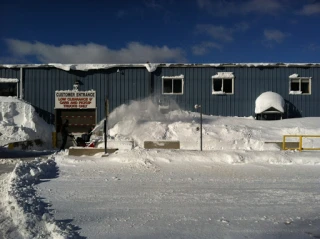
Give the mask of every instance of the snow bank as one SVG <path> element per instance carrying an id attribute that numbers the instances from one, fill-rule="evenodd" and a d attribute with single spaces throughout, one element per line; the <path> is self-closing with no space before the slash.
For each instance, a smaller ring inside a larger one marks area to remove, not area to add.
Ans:
<path id="1" fill-rule="evenodd" d="M 56 222 L 48 209 L 48 205 L 42 201 L 36 194 L 34 187 L 35 184 L 39 183 L 41 179 L 53 178 L 57 176 L 57 168 L 53 158 L 41 162 L 39 158 L 34 161 L 28 163 L 24 162 L 21 162 L 17 164 L 14 170 L 11 174 L 7 184 L 5 184 L 6 189 L 4 190 L 5 194 L 3 198 L 3 204 L 5 209 L 5 213 L 9 216 L 23 238 L 41 238 L 54 239 L 75 238 L 79 238 L 78 233 L 73 230 L 73 225 L 61 222 Z"/>
<path id="2" fill-rule="evenodd" d="M 175 140 L 180 141 L 180 149 L 197 150 L 200 148 L 200 134 L 199 130 L 200 122 L 200 113 L 178 110 L 180 109 L 173 110 L 166 114 L 162 114 L 151 100 L 147 99 L 141 102 L 133 102 L 128 105 L 122 105 L 114 110 L 109 117 L 109 121 L 108 142 L 115 141 L 119 142 L 128 141 L 134 141 L 134 146 L 144 148 L 144 141 L 171 140 Z M 320 130 L 318 126 L 317 118 L 303 118 L 303 125 L 300 119 L 289 119 L 278 121 L 263 122 L 257 121 L 252 117 L 227 117 L 203 115 L 203 126 L 202 130 L 203 150 L 239 150 L 262 151 L 266 150 L 279 151 L 280 147 L 278 145 L 266 143 L 267 142 L 282 142 L 283 135 L 298 134 L 320 134 Z M 267 92 L 266 96 L 266 100 L 258 104 L 261 108 L 267 109 L 271 105 L 280 109 L 277 104 L 282 101 L 275 101 L 273 97 L 268 101 L 274 92 Z M 304 147 L 307 145 L 312 148 L 320 147 L 320 144 L 316 138 L 304 139 Z M 103 129 L 103 121 L 93 130 L 98 131 Z M 288 141 L 297 140 L 289 138 Z"/>
<path id="3" fill-rule="evenodd" d="M 256 100 L 255 105 L 255 113 L 258 114 L 259 114 L 267 110 L 272 107 L 283 113 L 284 113 L 284 107 L 285 103 L 283 98 L 278 94 L 274 92 L 268 91 L 270 92 L 265 92 L 260 95 Z"/>
<path id="4" fill-rule="evenodd" d="M 192 164 L 197 164 L 202 165 L 206 163 L 227 164 L 233 165 L 244 164 L 254 164 L 258 163 L 278 165 L 320 165 L 319 153 L 310 152 L 306 152 L 302 155 L 297 151 L 281 151 L 277 152 L 273 151 L 251 151 L 243 150 L 231 151 L 227 150 L 221 151 L 203 151 L 177 150 L 152 150 L 134 149 L 136 150 L 112 154 L 108 157 L 108 161 L 127 164 L 130 163 L 142 168 L 149 167 L 158 167 L 163 164 L 181 165 Z M 77 160 L 66 158 L 57 160 L 57 163 L 63 163 L 67 162 L 77 163 Z M 103 163 L 103 158 L 95 160 L 95 163 Z M 93 161 L 85 163 L 92 164 Z"/>
<path id="5" fill-rule="evenodd" d="M 39 117 L 35 110 L 33 106 L 15 97 L 4 97 L 0 96 L 0 146 L 12 142 L 23 141 L 27 140 L 40 139 L 46 144 L 39 148 L 50 148 L 52 144 L 52 133 L 54 129 L 53 125 L 47 124 L 43 119 Z"/>

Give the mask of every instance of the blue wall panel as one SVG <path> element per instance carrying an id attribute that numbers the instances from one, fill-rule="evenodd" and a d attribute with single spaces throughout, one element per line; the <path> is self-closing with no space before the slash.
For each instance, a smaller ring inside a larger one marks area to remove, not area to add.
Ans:
<path id="1" fill-rule="evenodd" d="M 317 67 L 226 67 L 164 67 L 158 69 L 153 75 L 155 90 L 155 98 L 174 100 L 179 103 L 182 109 L 194 111 L 193 106 L 200 103 L 203 107 L 203 112 L 207 114 L 229 116 L 253 116 L 255 109 L 255 100 L 261 94 L 267 91 L 272 91 L 281 95 L 287 103 L 286 108 L 291 108 L 291 112 L 289 116 L 320 116 L 319 102 L 320 98 L 317 93 L 319 86 L 318 78 L 320 69 Z M 212 89 L 212 76 L 218 72 L 233 72 L 235 77 L 234 84 L 234 95 L 214 95 L 211 93 Z M 295 73 L 299 74 L 299 76 L 312 77 L 312 95 L 293 95 L 289 94 L 289 76 Z M 184 95 L 162 95 L 162 76 L 175 76 L 184 74 Z M 293 108 L 296 108 L 296 112 L 294 112 Z"/>
<path id="2" fill-rule="evenodd" d="M 15 78 L 20 79 L 20 72 L 19 68 L 0 68 L 0 78 Z"/>
<path id="3" fill-rule="evenodd" d="M 151 95 L 156 103 L 176 102 L 183 110 L 195 111 L 194 104 L 201 104 L 203 113 L 210 115 L 237 116 L 254 116 L 255 100 L 262 92 L 273 91 L 281 95 L 286 100 L 286 108 L 290 110 L 291 116 L 320 116 L 320 100 L 319 87 L 320 67 L 297 66 L 293 67 L 267 67 L 231 66 L 211 67 L 198 65 L 194 67 L 190 66 L 177 65 L 172 66 L 159 67 L 156 71 L 150 73 L 143 67 L 123 67 L 107 69 L 83 71 L 70 70 L 66 71 L 51 67 L 23 68 L 24 99 L 34 105 L 47 121 L 51 121 L 54 113 L 54 91 L 59 90 L 72 90 L 75 80 L 81 81 L 79 90 L 84 91 L 94 89 L 97 93 L 97 121 L 103 119 L 105 115 L 105 99 L 109 98 L 109 112 L 122 104 L 127 104 L 134 100 L 141 100 Z M 234 72 L 234 95 L 212 95 L 212 76 L 218 72 Z M 307 77 L 312 77 L 311 85 L 312 95 L 289 95 L 289 76 L 294 73 Z M 184 95 L 162 95 L 162 76 L 175 76 L 184 74 Z M 20 78 L 19 68 L 0 68 L 0 77 L 7 78 Z"/>
<path id="4" fill-rule="evenodd" d="M 147 97 L 149 94 L 148 90 L 150 74 L 145 68 L 129 68 L 123 69 L 119 72 L 115 69 L 102 70 L 80 71 L 66 71 L 54 68 L 24 68 L 24 86 L 25 90 L 24 99 L 36 107 L 40 109 L 49 114 L 54 114 L 54 92 L 57 90 L 72 90 L 75 80 L 80 81 L 79 91 L 95 90 L 97 99 L 97 122 L 103 119 L 105 115 L 105 99 L 109 98 L 109 110 L 110 112 L 115 108 L 122 104 L 128 103 L 133 100 L 140 100 Z"/>

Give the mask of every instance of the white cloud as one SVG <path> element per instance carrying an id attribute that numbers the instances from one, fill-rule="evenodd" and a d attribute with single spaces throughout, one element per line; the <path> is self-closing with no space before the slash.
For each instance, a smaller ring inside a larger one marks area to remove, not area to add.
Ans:
<path id="1" fill-rule="evenodd" d="M 249 29 L 249 24 L 248 24 L 245 22 L 240 22 L 236 24 L 235 25 L 232 31 L 234 32 L 241 31 L 239 32 L 244 32 Z"/>
<path id="2" fill-rule="evenodd" d="M 27 60 L 21 57 L 8 56 L 8 57 L 6 56 L 2 57 L 1 55 L 0 60 L 0 64 L 17 64 L 30 63 L 28 62 L 27 61 Z"/>
<path id="3" fill-rule="evenodd" d="M 314 43 L 310 43 L 307 47 L 307 50 L 312 51 L 318 51 L 320 48 L 320 46 L 319 45 Z"/>
<path id="4" fill-rule="evenodd" d="M 204 33 L 212 37 L 212 38 L 217 40 L 230 42 L 234 40 L 232 35 L 236 32 L 243 32 L 249 29 L 249 25 L 248 24 L 244 22 L 240 22 L 235 25 L 235 26 L 231 28 L 227 28 L 223 26 L 219 26 L 211 24 L 200 24 L 196 25 L 196 32 L 199 33 Z"/>
<path id="5" fill-rule="evenodd" d="M 236 8 L 234 3 L 229 1 L 221 1 L 203 0 L 197 0 L 197 3 L 199 8 L 204 10 L 215 16 L 227 16 L 231 13 L 232 13 L 236 12 Z"/>
<path id="6" fill-rule="evenodd" d="M 282 9 L 282 5 L 280 1 L 278 0 L 267 0 L 269 1 L 263 0 L 249 0 L 251 1 L 244 2 L 243 5 L 240 5 L 240 11 L 245 14 L 250 13 L 256 13 L 271 14 L 271 15 L 276 13 L 277 12 Z"/>
<path id="7" fill-rule="evenodd" d="M 233 41 L 233 38 L 231 29 L 226 28 L 222 26 L 218 26 L 211 24 L 198 24 L 196 27 L 196 31 L 201 33 L 205 33 L 209 35 L 213 38 L 217 40 L 226 41 L 231 42 L 229 41 Z"/>
<path id="8" fill-rule="evenodd" d="M 164 8 L 160 3 L 161 1 L 158 2 L 157 0 L 145 0 L 145 5 L 150 8 L 155 9 L 164 9 Z"/>
<path id="9" fill-rule="evenodd" d="M 301 11 L 298 12 L 299 14 L 308 16 L 318 14 L 320 14 L 320 3 L 318 2 L 319 3 L 315 3 L 304 5 Z"/>
<path id="10" fill-rule="evenodd" d="M 204 55 L 210 52 L 211 49 L 217 49 L 221 51 L 223 47 L 221 47 L 223 46 L 214 42 L 203 42 L 199 44 L 192 47 L 192 51 L 194 55 Z"/>
<path id="11" fill-rule="evenodd" d="M 281 43 L 285 38 L 289 36 L 289 34 L 285 33 L 282 32 L 278 30 L 266 29 L 264 31 L 264 36 L 267 41 L 274 41 L 278 43 Z"/>
<path id="12" fill-rule="evenodd" d="M 282 1 L 278 0 L 258 0 L 236 1 L 225 1 L 205 0 L 197 0 L 198 7 L 207 11 L 214 15 L 227 16 L 230 14 L 245 14 L 245 15 L 250 13 L 267 14 L 273 15 L 283 9 L 283 5 Z"/>
<path id="13" fill-rule="evenodd" d="M 199 6 L 202 10 L 203 8 L 205 9 L 210 8 L 210 9 L 214 6 L 213 2 L 212 2 L 209 0 L 197 0 L 198 7 Z"/>
<path id="14" fill-rule="evenodd" d="M 20 57 L 35 56 L 41 63 L 118 63 L 144 63 L 148 61 L 151 62 L 186 62 L 185 53 L 181 48 L 170 48 L 166 46 L 161 47 L 142 44 L 138 42 L 131 42 L 124 48 L 117 50 L 110 49 L 106 46 L 93 43 L 73 45 L 63 45 L 59 46 L 51 45 L 39 42 L 32 43 L 30 42 L 12 39 L 6 39 L 6 43 L 13 56 Z"/>

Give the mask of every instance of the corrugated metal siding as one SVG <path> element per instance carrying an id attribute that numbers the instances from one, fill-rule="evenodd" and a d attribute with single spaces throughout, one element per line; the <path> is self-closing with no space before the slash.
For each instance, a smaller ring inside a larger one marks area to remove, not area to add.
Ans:
<path id="1" fill-rule="evenodd" d="M 131 68 L 121 69 L 117 73 L 117 69 L 99 70 L 93 70 L 85 72 L 81 71 L 65 71 L 54 68 L 25 68 L 23 78 L 25 92 L 24 99 L 39 109 L 40 114 L 47 120 L 53 122 L 51 118 L 54 113 L 54 103 L 55 96 L 54 94 L 56 90 L 72 90 L 75 80 L 80 80 L 80 85 L 79 90 L 81 91 L 92 90 L 90 89 L 96 90 L 97 116 L 97 120 L 99 121 L 103 119 L 105 115 L 105 99 L 109 98 L 109 110 L 110 112 L 121 104 L 128 103 L 132 100 L 140 100 L 147 97 L 149 94 L 149 83 L 150 73 L 144 68 Z M 44 116 L 47 112 L 48 116 Z"/>
<path id="2" fill-rule="evenodd" d="M 20 69 L 14 68 L 0 68 L 0 78 L 15 78 L 20 80 Z M 18 83 L 18 95 L 20 95 L 20 83 Z"/>
<path id="3" fill-rule="evenodd" d="M 109 108 L 110 112 L 121 104 L 128 103 L 132 100 L 140 100 L 146 98 L 152 93 L 155 102 L 173 100 L 184 110 L 195 111 L 194 104 L 201 104 L 203 113 L 210 115 L 237 116 L 254 116 L 256 98 L 265 91 L 272 91 L 278 93 L 287 101 L 286 107 L 291 111 L 291 116 L 320 116 L 320 93 L 318 95 L 320 71 L 319 67 L 237 67 L 159 67 L 154 73 L 149 73 L 144 67 L 120 68 L 118 73 L 117 68 L 85 71 L 65 71 L 55 68 L 23 68 L 24 99 L 33 104 L 43 117 L 49 122 L 53 122 L 54 106 L 54 91 L 59 90 L 71 90 L 75 80 L 79 80 L 82 84 L 78 90 L 97 90 L 97 121 L 103 119 L 105 114 L 105 99 L 109 97 Z M 231 72 L 235 75 L 233 95 L 212 95 L 212 76 L 218 72 Z M 294 73 L 307 77 L 312 77 L 311 87 L 312 95 L 289 95 L 289 76 Z M 184 74 L 184 95 L 162 95 L 162 76 L 175 76 Z M 11 78 L 20 78 L 19 68 L 0 68 L 0 77 Z"/>
<path id="4" fill-rule="evenodd" d="M 0 68 L 0 78 L 15 78 L 20 79 L 20 69 L 14 68 Z"/>
<path id="5" fill-rule="evenodd" d="M 160 68 L 154 73 L 155 99 L 168 99 L 174 100 L 179 104 L 182 109 L 194 111 L 194 104 L 201 104 L 203 109 L 203 113 L 206 114 L 229 116 L 253 116 L 255 109 L 255 100 L 261 94 L 267 91 L 272 91 L 281 95 L 287 103 L 286 108 L 290 109 L 290 117 L 299 116 L 320 116 L 320 93 L 318 95 L 320 70 L 318 67 L 305 68 L 299 67 L 259 67 L 222 67 L 218 68 L 202 67 L 191 68 L 177 67 Z M 234 95 L 212 95 L 212 78 L 210 78 L 218 72 L 231 72 L 235 75 L 234 86 Z M 293 95 L 289 94 L 289 76 L 295 73 L 299 74 L 299 76 L 312 77 L 312 95 Z M 184 95 L 162 95 L 162 76 L 175 76 L 184 74 Z M 296 107 L 296 112 L 293 111 Z"/>

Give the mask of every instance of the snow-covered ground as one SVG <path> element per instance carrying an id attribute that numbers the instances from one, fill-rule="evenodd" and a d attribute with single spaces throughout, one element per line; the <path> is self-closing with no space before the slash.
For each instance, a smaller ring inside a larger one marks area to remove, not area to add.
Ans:
<path id="1" fill-rule="evenodd" d="M 110 142 L 121 146 L 121 142 L 134 141 L 134 149 L 122 148 L 105 158 L 101 154 L 79 157 L 68 155 L 68 151 L 48 156 L 48 160 L 38 159 L 32 162 L 19 162 L 11 174 L 2 175 L 1 185 L 0 228 L 5 238 L 182 238 L 320 238 L 320 195 L 319 191 L 320 175 L 320 151 L 281 151 L 278 145 L 265 142 L 281 142 L 284 134 L 294 135 L 299 134 L 320 135 L 319 122 L 320 118 L 304 118 L 275 121 L 256 121 L 251 117 L 243 118 L 235 117 L 203 116 L 203 152 L 199 151 L 200 145 L 199 114 L 182 111 L 178 109 L 165 115 L 159 113 L 156 107 L 149 100 L 121 106 L 111 113 L 109 119 Z M 181 144 L 181 150 L 143 149 L 143 142 L 149 140 L 178 140 Z M 320 138 L 305 138 L 303 147 L 320 147 Z M 1 124 L 0 132 L 6 137 L 5 125 Z M 36 129 L 31 127 L 32 134 L 36 134 Z M 0 162 L 7 163 L 9 159 L 2 159 Z M 8 151 L 4 147 L 0 153 Z"/>

